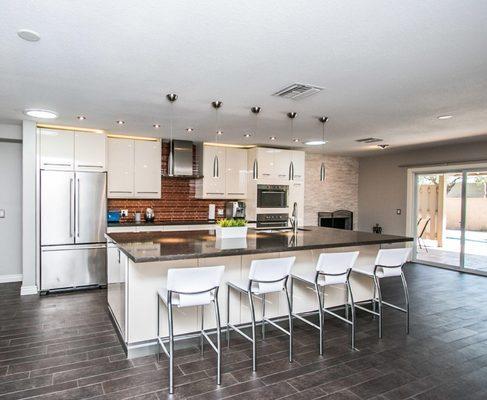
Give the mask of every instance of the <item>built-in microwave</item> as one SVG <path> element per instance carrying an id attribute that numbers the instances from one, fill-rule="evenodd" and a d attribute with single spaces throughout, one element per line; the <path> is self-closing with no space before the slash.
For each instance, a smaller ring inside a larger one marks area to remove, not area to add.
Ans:
<path id="1" fill-rule="evenodd" d="M 288 193 L 289 187 L 286 185 L 257 185 L 257 208 L 288 208 Z"/>

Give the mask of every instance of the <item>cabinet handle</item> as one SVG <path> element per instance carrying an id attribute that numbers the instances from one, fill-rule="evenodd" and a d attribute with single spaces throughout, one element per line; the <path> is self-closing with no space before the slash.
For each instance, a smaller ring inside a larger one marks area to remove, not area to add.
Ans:
<path id="1" fill-rule="evenodd" d="M 264 173 L 261 175 L 266 176 L 270 176 L 270 174 L 268 173 Z"/>
<path id="2" fill-rule="evenodd" d="M 111 193 L 129 193 L 129 194 L 133 192 L 131 191 L 108 191 Z"/>
<path id="3" fill-rule="evenodd" d="M 215 192 L 208 192 L 205 194 L 212 195 L 222 195 L 225 193 Z"/>
<path id="4" fill-rule="evenodd" d="M 86 168 L 88 167 L 93 168 L 103 168 L 103 166 L 96 165 L 82 164 L 78 164 L 77 167 L 81 167 Z"/>
<path id="5" fill-rule="evenodd" d="M 287 175 L 283 174 L 280 174 L 277 176 L 281 177 L 285 177 Z"/>
<path id="6" fill-rule="evenodd" d="M 142 194 L 157 194 L 160 192 L 154 191 L 138 191 L 135 193 Z"/>
<path id="7" fill-rule="evenodd" d="M 43 165 L 48 166 L 71 166 L 71 164 L 67 163 L 43 163 Z"/>
<path id="8" fill-rule="evenodd" d="M 238 192 L 228 192 L 229 195 L 243 195 L 246 193 Z"/>

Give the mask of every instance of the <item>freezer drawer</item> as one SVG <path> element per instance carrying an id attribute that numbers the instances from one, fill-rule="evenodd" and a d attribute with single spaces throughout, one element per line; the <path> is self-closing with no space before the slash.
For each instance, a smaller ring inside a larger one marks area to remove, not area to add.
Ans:
<path id="1" fill-rule="evenodd" d="M 45 291 L 53 289 L 71 288 L 92 285 L 106 285 L 107 280 L 106 273 L 106 246 L 101 244 L 100 245 L 74 246 L 57 246 L 45 247 L 41 249 L 41 291 Z"/>

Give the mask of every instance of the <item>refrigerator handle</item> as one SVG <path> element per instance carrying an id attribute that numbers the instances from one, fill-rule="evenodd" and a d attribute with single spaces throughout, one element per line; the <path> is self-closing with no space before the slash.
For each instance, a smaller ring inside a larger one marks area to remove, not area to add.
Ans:
<path id="1" fill-rule="evenodd" d="M 79 228 L 80 230 L 80 180 L 81 179 L 77 178 L 77 202 L 76 206 L 77 210 L 76 211 L 76 219 L 77 217 L 76 226 L 76 234 L 78 238 L 80 235 Z"/>
<path id="2" fill-rule="evenodd" d="M 69 210 L 69 231 L 70 237 L 74 237 L 73 226 L 73 179 L 72 177 L 70 180 L 69 200 L 69 205 L 70 203 Z"/>

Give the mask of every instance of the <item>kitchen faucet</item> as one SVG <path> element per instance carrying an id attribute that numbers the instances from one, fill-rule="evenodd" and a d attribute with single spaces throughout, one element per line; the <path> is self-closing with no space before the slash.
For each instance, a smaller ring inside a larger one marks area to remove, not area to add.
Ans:
<path id="1" fill-rule="evenodd" d="M 293 209 L 291 217 L 289 219 L 294 234 L 297 234 L 298 228 L 298 219 L 297 202 L 294 202 L 293 207 Z"/>

